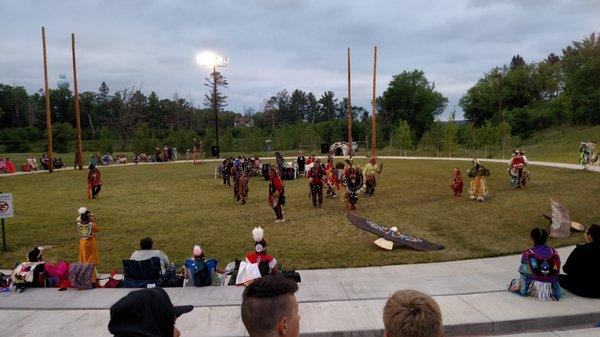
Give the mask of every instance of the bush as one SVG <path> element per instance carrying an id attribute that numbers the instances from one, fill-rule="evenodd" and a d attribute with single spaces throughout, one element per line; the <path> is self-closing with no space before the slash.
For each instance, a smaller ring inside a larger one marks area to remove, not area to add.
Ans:
<path id="1" fill-rule="evenodd" d="M 69 152 L 69 142 L 75 139 L 76 135 L 74 128 L 68 123 L 54 123 L 52 126 L 53 146 L 54 150 L 58 152 L 63 153 Z"/>

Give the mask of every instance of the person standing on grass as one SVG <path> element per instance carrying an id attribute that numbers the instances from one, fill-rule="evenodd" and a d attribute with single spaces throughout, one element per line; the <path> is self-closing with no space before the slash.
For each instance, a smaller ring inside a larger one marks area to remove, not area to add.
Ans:
<path id="1" fill-rule="evenodd" d="M 323 202 L 323 178 L 324 174 L 322 166 L 320 160 L 316 160 L 318 161 L 311 167 L 312 168 L 308 171 L 307 176 L 309 180 L 309 186 L 310 192 L 312 199 L 313 207 L 321 207 Z"/>
<path id="2" fill-rule="evenodd" d="M 88 177 L 88 197 L 92 199 L 96 199 L 96 198 L 100 192 L 102 186 L 101 173 L 98 168 L 94 164 L 90 164 L 89 168 Z"/>
<path id="3" fill-rule="evenodd" d="M 281 222 L 285 221 L 283 213 L 282 207 L 285 203 L 284 188 L 283 183 L 276 169 L 274 168 L 270 168 L 269 171 L 270 184 L 269 185 L 269 193 L 268 202 L 275 212 L 276 218 L 275 222 Z"/>
<path id="4" fill-rule="evenodd" d="M 301 151 L 298 156 L 297 159 L 298 168 L 299 176 L 303 176 L 305 173 L 305 169 L 306 161 L 303 152 Z"/>
<path id="5" fill-rule="evenodd" d="M 78 262 L 80 263 L 97 265 L 99 262 L 99 258 L 96 239 L 96 234 L 98 231 L 95 215 L 89 211 L 86 207 L 80 207 L 78 211 L 79 215 L 77 219 L 77 230 L 80 237 L 79 244 L 79 249 Z"/>

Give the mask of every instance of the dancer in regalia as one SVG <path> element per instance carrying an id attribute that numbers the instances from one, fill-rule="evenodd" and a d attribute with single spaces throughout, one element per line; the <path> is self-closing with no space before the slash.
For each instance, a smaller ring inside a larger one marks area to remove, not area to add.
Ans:
<path id="1" fill-rule="evenodd" d="M 78 262 L 88 264 L 93 264 L 97 265 L 99 261 L 99 258 L 95 234 L 98 232 L 95 215 L 86 208 L 82 207 L 78 209 L 79 216 L 77 219 L 77 230 L 80 236 Z"/>
<path id="2" fill-rule="evenodd" d="M 510 159 L 509 164 L 510 166 L 508 170 L 509 175 L 511 178 L 511 185 L 517 188 L 525 187 L 527 180 L 528 176 L 528 172 L 526 172 L 526 167 L 527 163 L 526 158 L 523 152 L 519 150 L 515 150 Z"/>
<path id="3" fill-rule="evenodd" d="M 377 163 L 376 157 L 371 157 L 369 163 L 367 163 L 363 169 L 363 173 L 365 181 L 366 188 L 365 192 L 365 196 L 369 197 L 373 196 L 375 192 L 376 182 L 376 175 L 380 174 L 382 169 L 381 164 Z"/>
<path id="4" fill-rule="evenodd" d="M 327 194 L 326 192 L 327 197 L 333 198 L 337 196 L 335 191 L 339 183 L 337 179 L 336 169 L 332 159 L 330 162 L 329 160 L 324 169 L 324 182 L 327 188 Z"/>
<path id="5" fill-rule="evenodd" d="M 276 216 L 275 222 L 281 222 L 285 221 L 283 213 L 282 207 L 285 203 L 285 193 L 283 183 L 276 169 L 274 168 L 270 168 L 269 171 L 270 184 L 269 185 L 269 193 L 268 202 L 271 207 L 274 211 Z"/>
<path id="6" fill-rule="evenodd" d="M 87 177 L 88 183 L 88 198 L 95 199 L 101 191 L 102 183 L 101 177 L 101 173 L 95 165 L 91 164 L 89 166 L 88 179 Z"/>
<path id="7" fill-rule="evenodd" d="M 475 157 L 472 161 L 474 166 L 468 171 L 467 175 L 474 180 L 470 181 L 470 185 L 469 194 L 471 199 L 483 202 L 489 193 L 485 179 L 485 177 L 490 176 L 490 171 L 484 166 L 480 164 L 478 160 Z"/>
<path id="8" fill-rule="evenodd" d="M 323 178 L 324 174 L 322 166 L 320 160 L 317 161 L 311 168 L 307 173 L 307 177 L 309 181 L 309 186 L 310 192 L 312 199 L 313 207 L 321 207 L 323 200 Z"/>
<path id="9" fill-rule="evenodd" d="M 250 175 L 251 169 L 247 166 L 242 168 L 242 172 L 240 177 L 238 181 L 238 184 L 237 199 L 240 200 L 242 205 L 246 204 L 248 196 L 249 188 Z"/>
<path id="10" fill-rule="evenodd" d="M 230 156 L 229 158 L 225 158 L 221 166 L 221 171 L 223 179 L 223 185 L 227 187 L 231 186 L 230 178 L 232 165 L 233 164 L 232 159 Z"/>
<path id="11" fill-rule="evenodd" d="M 588 170 L 589 165 L 598 165 L 600 162 L 598 152 L 594 150 L 596 148 L 598 141 L 588 141 L 586 142 L 581 142 L 579 150 L 580 154 L 579 163 L 584 166 L 584 170 Z"/>
<path id="12" fill-rule="evenodd" d="M 346 189 L 344 197 L 345 201 L 345 205 L 348 210 L 355 210 L 358 202 L 358 192 L 363 186 L 363 177 L 362 172 L 359 167 L 354 165 L 352 161 L 347 159 L 346 164 L 344 171 L 343 178 L 343 183 Z"/>
<path id="13" fill-rule="evenodd" d="M 463 181 L 461 173 L 459 169 L 455 168 L 453 171 L 452 183 L 451 186 L 454 196 L 459 197 L 460 197 L 463 191 Z"/>
<path id="14" fill-rule="evenodd" d="M 535 297 L 541 300 L 552 300 L 557 301 L 561 298 L 562 292 L 559 283 L 559 275 L 561 268 L 561 262 L 557 251 L 547 245 L 548 233 L 545 229 L 535 228 L 530 232 L 530 236 L 533 242 L 533 246 L 522 254 L 521 263 L 519 270 L 520 277 L 512 280 L 508 287 L 508 291 L 519 294 L 521 296 L 530 296 Z"/>

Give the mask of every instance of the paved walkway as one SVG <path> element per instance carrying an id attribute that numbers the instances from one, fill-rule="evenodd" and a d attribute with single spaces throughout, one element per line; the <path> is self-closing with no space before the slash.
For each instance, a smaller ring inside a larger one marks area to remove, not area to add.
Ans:
<path id="1" fill-rule="evenodd" d="M 442 308 L 446 336 L 504 334 L 534 330 L 547 332 L 533 336 L 600 336 L 600 330 L 576 330 L 557 333 L 553 329 L 577 326 L 590 327 L 600 319 L 600 300 L 580 298 L 568 293 L 558 302 L 541 302 L 507 293 L 504 288 L 517 273 L 520 256 L 514 255 L 493 258 L 422 264 L 359 268 L 312 270 L 299 271 L 302 277 L 297 297 L 300 303 L 302 336 L 383 336 L 382 309 L 388 296 L 396 290 L 409 288 L 423 291 L 433 296 Z M 126 289 L 97 289 L 86 291 L 71 290 L 60 292 L 55 289 L 29 289 L 22 294 L 0 295 L 0 336 L 80 336 L 83 330 L 86 336 L 108 336 L 107 327 L 110 306 L 130 290 Z M 244 336 L 245 332 L 240 317 L 240 310 L 242 287 L 211 287 L 199 288 L 166 288 L 175 304 L 192 304 L 196 307 L 192 312 L 181 317 L 177 323 L 184 336 Z M 558 249 L 564 260 L 574 247 Z"/>

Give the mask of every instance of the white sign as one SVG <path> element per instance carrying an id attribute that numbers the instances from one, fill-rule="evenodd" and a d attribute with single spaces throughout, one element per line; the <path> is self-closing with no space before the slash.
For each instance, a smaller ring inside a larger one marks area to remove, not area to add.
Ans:
<path id="1" fill-rule="evenodd" d="M 3 218 L 12 218 L 14 215 L 13 201 L 12 194 L 10 193 L 0 193 L 0 219 Z"/>

